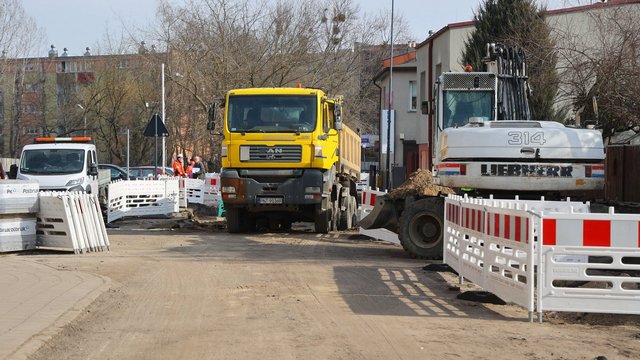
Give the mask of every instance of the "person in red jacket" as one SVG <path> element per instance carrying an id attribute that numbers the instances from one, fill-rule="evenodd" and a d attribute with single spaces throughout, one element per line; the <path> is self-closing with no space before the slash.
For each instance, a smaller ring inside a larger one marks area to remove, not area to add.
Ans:
<path id="1" fill-rule="evenodd" d="M 183 177 L 185 176 L 185 172 L 182 161 L 183 159 L 183 155 L 181 154 L 177 154 L 176 159 L 173 163 L 172 168 L 173 166 L 174 176 Z"/>
<path id="2" fill-rule="evenodd" d="M 195 164 L 195 158 L 192 158 L 187 166 L 186 171 L 186 177 L 191 178 L 193 178 L 192 169 Z"/>

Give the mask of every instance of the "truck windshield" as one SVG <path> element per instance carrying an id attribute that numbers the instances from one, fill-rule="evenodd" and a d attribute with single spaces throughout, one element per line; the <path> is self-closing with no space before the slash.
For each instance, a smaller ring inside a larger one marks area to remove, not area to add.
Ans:
<path id="1" fill-rule="evenodd" d="M 471 117 L 481 117 L 486 121 L 492 119 L 493 92 L 489 91 L 475 91 L 453 90 L 444 91 L 443 108 L 443 128 L 454 127 L 460 127 L 466 125 Z"/>
<path id="2" fill-rule="evenodd" d="M 80 173 L 84 168 L 84 150 L 72 149 L 33 149 L 23 151 L 20 164 L 20 172 L 24 174 L 57 175 Z"/>
<path id="3" fill-rule="evenodd" d="M 230 97 L 227 106 L 227 112 L 228 131 L 233 132 L 292 132 L 296 133 L 311 132 L 316 128 L 316 95 L 236 95 Z"/>

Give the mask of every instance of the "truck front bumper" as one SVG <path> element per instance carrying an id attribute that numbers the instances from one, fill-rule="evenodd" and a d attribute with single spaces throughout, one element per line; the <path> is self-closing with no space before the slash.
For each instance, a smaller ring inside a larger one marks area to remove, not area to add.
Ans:
<path id="1" fill-rule="evenodd" d="M 300 206 L 315 205 L 321 203 L 323 195 L 323 171 L 316 169 L 223 169 L 220 174 L 222 199 L 226 206 L 242 206 L 254 210 L 262 210 L 298 211 Z"/>

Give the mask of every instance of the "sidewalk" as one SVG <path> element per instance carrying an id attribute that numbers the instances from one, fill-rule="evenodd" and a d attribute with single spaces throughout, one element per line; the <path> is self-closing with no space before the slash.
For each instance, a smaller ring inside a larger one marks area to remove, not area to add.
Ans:
<path id="1" fill-rule="evenodd" d="M 89 304 L 108 287 L 109 279 L 77 271 L 58 270 L 34 262 L 27 257 L 12 255 L 0 256 L 0 359 L 23 359 L 37 349 L 63 326 L 72 320 Z"/>

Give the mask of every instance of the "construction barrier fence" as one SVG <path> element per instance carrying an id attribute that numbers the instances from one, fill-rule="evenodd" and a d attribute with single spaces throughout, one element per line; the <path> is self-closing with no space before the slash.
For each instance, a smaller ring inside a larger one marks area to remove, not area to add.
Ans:
<path id="1" fill-rule="evenodd" d="M 109 249 L 109 242 L 97 195 L 75 192 L 39 192 L 40 210 L 37 215 L 37 246 L 67 250 L 77 253 L 104 251 Z"/>
<path id="2" fill-rule="evenodd" d="M 39 188 L 39 184 L 33 181 L 17 180 L 0 180 L 0 252 L 8 252 L 34 249 L 36 246 L 36 214 L 39 208 L 38 194 Z"/>
<path id="3" fill-rule="evenodd" d="M 542 235 L 540 250 L 540 274 L 538 292 L 538 302 L 543 310 L 559 311 L 640 314 L 640 215 L 608 213 L 608 214 L 585 214 L 565 213 L 549 214 L 543 213 L 541 217 Z"/>
<path id="4" fill-rule="evenodd" d="M 589 213 L 589 203 L 570 202 L 476 199 L 451 195 L 445 201 L 445 233 L 443 254 L 444 262 L 457 271 L 461 279 L 466 278 L 503 299 L 528 308 L 531 320 L 535 309 L 541 321 L 543 311 L 559 311 L 640 314 L 640 215 L 615 214 L 611 208 L 608 214 Z"/>
<path id="5" fill-rule="evenodd" d="M 179 184 L 180 178 L 172 177 L 168 177 L 157 180 L 123 180 L 111 182 L 108 186 L 107 215 L 107 222 L 109 223 L 126 216 L 136 216 L 167 215 L 179 212 Z"/>

